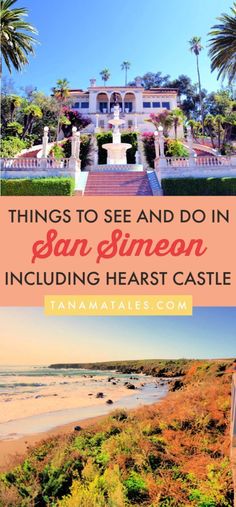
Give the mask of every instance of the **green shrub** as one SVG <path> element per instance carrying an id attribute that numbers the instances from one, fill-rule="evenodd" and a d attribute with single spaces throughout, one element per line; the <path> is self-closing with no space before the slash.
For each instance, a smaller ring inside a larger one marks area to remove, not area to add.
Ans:
<path id="1" fill-rule="evenodd" d="M 143 479 L 139 474 L 135 472 L 131 472 L 131 473 L 128 479 L 124 481 L 124 484 L 126 488 L 127 492 L 127 496 L 129 500 L 138 502 L 140 499 L 140 501 L 146 499 L 148 496 L 148 489 L 146 483 Z"/>
<path id="2" fill-rule="evenodd" d="M 9 122 L 6 127 L 6 132 L 7 136 L 14 136 L 21 135 L 23 131 L 23 127 L 19 122 L 13 121 L 14 122 Z"/>
<path id="3" fill-rule="evenodd" d="M 15 179 L 1 180 L 1 196 L 45 196 L 61 195 L 68 196 L 72 194 L 74 187 L 74 178 L 53 177 L 51 178 L 20 179 Z"/>
<path id="4" fill-rule="evenodd" d="M 89 135 L 85 134 L 81 134 L 80 139 L 80 151 L 81 169 L 83 170 L 86 166 L 90 164 L 91 160 L 90 161 L 91 142 L 91 138 Z M 67 140 L 62 142 L 62 144 L 64 152 L 64 157 L 66 158 L 70 158 L 71 156 L 71 140 Z"/>
<path id="5" fill-rule="evenodd" d="M 152 132 L 144 132 L 142 138 L 142 140 L 144 148 L 144 153 L 146 158 L 147 164 L 148 162 L 149 167 L 154 168 L 154 161 L 156 157 L 155 150 L 154 137 L 154 133 Z"/>
<path id="6" fill-rule="evenodd" d="M 25 148 L 26 148 L 26 143 L 22 140 L 16 137 L 9 136 L 2 140 L 0 154 L 1 158 L 11 158 L 13 157 L 20 152 Z"/>
<path id="7" fill-rule="evenodd" d="M 189 157 L 189 152 L 180 141 L 172 139 L 167 139 L 165 143 L 165 152 L 166 156 L 171 157 Z"/>
<path id="8" fill-rule="evenodd" d="M 133 146 L 127 150 L 127 164 L 135 164 L 135 152 L 136 154 L 138 144 L 137 139 L 137 132 L 121 132 L 121 142 L 130 144 Z M 96 139 L 97 137 L 98 151 L 98 164 L 107 164 L 107 151 L 101 145 L 108 143 L 112 143 L 112 131 L 107 131 L 109 132 L 104 132 L 97 134 Z"/>
<path id="9" fill-rule="evenodd" d="M 212 195 L 236 195 L 236 178 L 228 177 L 222 178 L 182 178 L 162 179 L 162 187 L 165 195 L 189 196 L 199 195 L 203 196 Z"/>
<path id="10" fill-rule="evenodd" d="M 56 144 L 51 148 L 50 153 L 51 156 L 52 154 L 55 158 L 55 159 L 59 160 L 65 157 L 65 155 L 64 150 L 62 145 Z"/>

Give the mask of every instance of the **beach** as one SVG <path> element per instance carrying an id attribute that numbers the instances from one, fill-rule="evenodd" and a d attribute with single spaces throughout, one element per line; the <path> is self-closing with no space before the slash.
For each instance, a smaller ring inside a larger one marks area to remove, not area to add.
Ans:
<path id="1" fill-rule="evenodd" d="M 74 427 L 78 424 L 82 427 L 95 422 L 98 418 L 106 415 L 113 410 L 120 408 L 132 409 L 144 404 L 154 403 L 165 396 L 168 391 L 168 382 L 155 379 L 149 376 L 141 375 L 122 374 L 109 371 L 105 372 L 85 370 L 55 370 L 44 367 L 18 368 L 2 368 L 0 373 L 0 466 L 2 470 L 7 468 L 12 461 L 25 454 L 28 448 L 43 439 L 59 434 L 65 434 L 74 430 Z"/>

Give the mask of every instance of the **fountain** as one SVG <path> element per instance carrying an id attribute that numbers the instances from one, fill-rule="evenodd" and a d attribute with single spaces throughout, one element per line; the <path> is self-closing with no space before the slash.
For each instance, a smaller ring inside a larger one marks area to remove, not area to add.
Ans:
<path id="1" fill-rule="evenodd" d="M 115 104 L 114 107 L 114 118 L 108 122 L 115 127 L 114 128 L 112 135 L 113 140 L 112 143 L 107 143 L 102 145 L 103 148 L 107 150 L 107 165 L 120 165 L 127 164 L 127 160 L 126 153 L 127 150 L 133 146 L 127 143 L 121 143 L 121 133 L 118 127 L 126 122 L 119 118 L 119 105 Z"/>

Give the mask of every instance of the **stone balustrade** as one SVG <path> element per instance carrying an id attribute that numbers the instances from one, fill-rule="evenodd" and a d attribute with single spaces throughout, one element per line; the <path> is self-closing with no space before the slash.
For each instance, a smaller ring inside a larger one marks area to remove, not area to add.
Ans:
<path id="1" fill-rule="evenodd" d="M 1 159 L 1 170 L 13 171 L 18 170 L 36 170 L 59 169 L 66 170 L 64 169 L 69 168 L 69 164 L 70 158 L 59 159 L 39 158 L 20 157 L 18 158 L 7 158 Z"/>
<path id="2" fill-rule="evenodd" d="M 236 177 L 236 156 L 197 156 L 193 157 L 160 157 L 155 159 L 155 168 L 159 183 L 164 178 L 180 178 L 193 177 L 197 178 L 218 177 Z"/>

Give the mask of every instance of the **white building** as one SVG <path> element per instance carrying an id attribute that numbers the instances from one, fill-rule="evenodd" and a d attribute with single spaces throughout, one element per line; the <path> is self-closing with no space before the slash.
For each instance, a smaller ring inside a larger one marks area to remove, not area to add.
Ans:
<path id="1" fill-rule="evenodd" d="M 114 104 L 118 103 L 120 107 L 120 118 L 125 121 L 122 129 L 132 129 L 140 132 L 149 131 L 154 131 L 156 127 L 151 123 L 146 121 L 150 116 L 151 113 L 159 113 L 165 110 L 172 110 L 178 107 L 177 90 L 169 88 L 154 88 L 146 91 L 142 86 L 140 80 L 137 80 L 135 86 L 96 86 L 96 79 L 90 79 L 90 85 L 87 90 L 75 89 L 70 89 L 70 98 L 72 102 L 72 109 L 91 118 L 92 122 L 85 130 L 91 132 L 101 129 L 109 130 L 109 121 L 113 116 Z M 183 137 L 183 131 L 182 126 L 178 128 L 178 137 Z M 169 135 L 173 135 L 173 128 Z"/>

